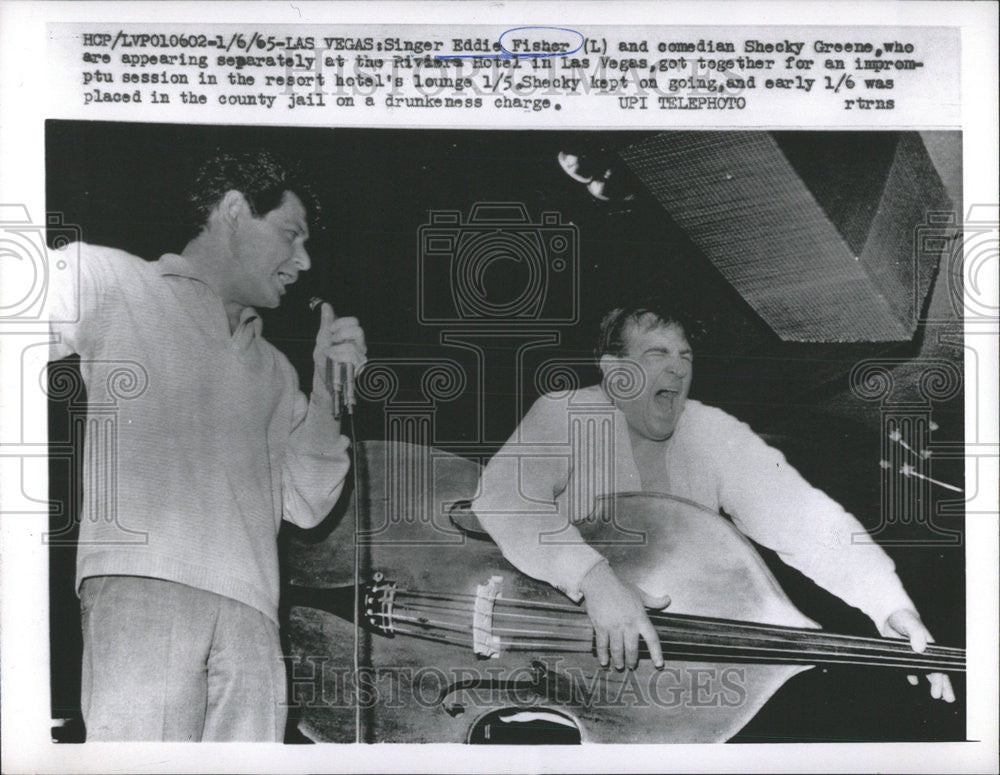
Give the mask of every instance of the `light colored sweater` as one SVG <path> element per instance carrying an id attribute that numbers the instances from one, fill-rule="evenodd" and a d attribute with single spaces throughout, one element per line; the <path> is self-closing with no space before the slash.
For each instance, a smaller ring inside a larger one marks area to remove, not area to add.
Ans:
<path id="1" fill-rule="evenodd" d="M 895 572 L 892 560 L 867 534 L 863 526 L 828 496 L 808 484 L 779 451 L 768 446 L 745 424 L 722 411 L 689 399 L 664 450 L 665 479 L 671 495 L 694 501 L 715 512 L 725 510 L 737 528 L 758 543 L 776 551 L 782 560 L 869 616 L 880 629 L 894 610 L 914 607 Z M 615 408 L 598 385 L 579 390 L 543 396 L 532 407 L 509 440 L 484 469 L 479 493 L 472 506 L 482 524 L 497 542 L 507 559 L 527 575 L 548 582 L 579 601 L 581 580 L 603 556 L 583 541 L 572 524 L 592 512 L 596 497 L 615 492 L 643 491 L 624 415 Z M 558 533 L 558 544 L 545 536 Z"/>
<path id="2" fill-rule="evenodd" d="M 56 278 L 78 277 L 78 283 L 54 282 L 50 292 L 50 320 L 69 321 L 53 325 L 52 358 L 78 352 L 88 395 L 83 497 L 77 565 L 77 587 L 88 576 L 129 575 L 168 579 L 244 602 L 277 621 L 279 574 L 276 538 L 282 517 L 307 528 L 320 522 L 335 504 L 348 470 L 347 439 L 320 434 L 306 398 L 299 390 L 296 372 L 287 359 L 261 336 L 261 320 L 254 310 L 245 308 L 238 328 L 231 335 L 223 302 L 198 276 L 198 269 L 181 256 L 167 254 L 156 262 L 147 262 L 121 251 L 78 243 L 50 254 L 52 262 L 67 261 L 71 271 L 55 273 Z"/>

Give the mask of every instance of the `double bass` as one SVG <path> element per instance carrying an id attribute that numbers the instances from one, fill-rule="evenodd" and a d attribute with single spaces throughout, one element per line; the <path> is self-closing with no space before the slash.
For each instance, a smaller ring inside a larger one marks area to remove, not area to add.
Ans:
<path id="1" fill-rule="evenodd" d="M 751 543 L 722 516 L 690 502 L 662 494 L 624 493 L 601 499 L 593 513 L 577 526 L 585 540 L 606 556 L 619 576 L 653 594 L 670 594 L 670 607 L 649 614 L 660 638 L 666 665 L 658 671 L 643 651 L 635 671 L 600 669 L 594 654 L 593 630 L 586 612 L 549 585 L 527 577 L 508 563 L 465 505 L 476 493 L 480 467 L 471 461 L 433 448 L 398 443 L 364 442 L 357 487 L 328 530 L 293 536 L 284 547 L 288 584 L 283 594 L 291 671 L 290 714 L 303 734 L 317 742 L 513 742 L 698 743 L 726 741 L 739 732 L 787 680 L 814 665 L 836 664 L 957 673 L 965 670 L 965 650 L 933 644 L 917 655 L 905 640 L 840 635 L 823 631 L 793 605 Z"/>

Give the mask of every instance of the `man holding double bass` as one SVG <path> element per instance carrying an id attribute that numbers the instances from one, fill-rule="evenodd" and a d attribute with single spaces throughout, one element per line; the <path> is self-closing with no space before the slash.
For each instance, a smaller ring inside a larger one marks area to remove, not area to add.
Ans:
<path id="1" fill-rule="evenodd" d="M 768 446 L 746 425 L 722 411 L 689 398 L 694 356 L 683 314 L 655 303 L 614 309 L 603 319 L 596 355 L 604 378 L 601 384 L 562 394 L 543 395 L 531 408 L 509 440 L 484 469 L 473 510 L 510 562 L 523 572 L 555 586 L 575 601 L 583 600 L 594 628 L 597 656 L 602 666 L 636 667 L 642 637 L 657 668 L 663 665 L 661 645 L 646 610 L 668 607 L 669 597 L 655 597 L 622 581 L 601 553 L 585 543 L 573 525 L 592 511 L 595 498 L 614 492 L 663 492 L 725 513 L 746 536 L 775 551 L 783 561 L 869 616 L 884 637 L 906 637 L 914 651 L 922 652 L 933 639 L 895 572 L 894 563 L 875 542 L 855 543 L 852 536 L 865 533 L 862 524 L 833 500 L 806 482 L 778 451 Z M 603 461 L 598 445 L 572 445 L 567 435 L 567 417 L 580 406 L 613 415 L 613 454 Z M 948 676 L 937 672 L 928 674 L 931 696 L 951 703 L 956 699 Z M 615 389 L 624 370 L 632 369 L 632 390 Z M 559 533 L 558 543 L 544 538 Z"/>

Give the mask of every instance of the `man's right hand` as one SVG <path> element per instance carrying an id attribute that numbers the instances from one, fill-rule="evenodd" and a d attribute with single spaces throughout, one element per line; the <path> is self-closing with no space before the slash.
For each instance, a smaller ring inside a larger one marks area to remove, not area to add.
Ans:
<path id="1" fill-rule="evenodd" d="M 350 364 L 354 369 L 355 374 L 359 374 L 366 361 L 367 348 L 364 333 L 357 319 L 352 317 L 336 317 L 330 303 L 323 302 L 321 308 L 321 320 L 313 353 L 314 369 L 313 392 L 321 395 L 328 394 L 332 386 L 326 384 L 327 361 L 331 361 L 335 364 Z M 347 391 L 347 385 L 342 390 Z"/>
<path id="2" fill-rule="evenodd" d="M 646 613 L 646 608 L 661 609 L 671 604 L 669 596 L 652 596 L 631 585 L 624 584 L 617 576 L 607 562 L 602 561 L 593 567 L 584 578 L 581 585 L 587 612 L 594 627 L 597 656 L 601 665 L 606 667 L 609 662 L 609 655 L 615 667 L 620 670 L 627 666 L 633 670 L 638 662 L 640 636 L 645 640 L 653 663 L 658 669 L 664 665 L 658 636 Z"/>

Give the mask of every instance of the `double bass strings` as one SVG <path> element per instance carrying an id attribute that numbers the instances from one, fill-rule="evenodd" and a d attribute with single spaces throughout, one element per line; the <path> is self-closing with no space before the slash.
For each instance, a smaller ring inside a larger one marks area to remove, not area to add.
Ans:
<path id="1" fill-rule="evenodd" d="M 552 640 L 568 640 L 581 641 L 581 636 L 565 636 L 551 630 L 539 630 L 505 627 L 481 628 L 474 625 L 457 623 L 456 622 L 430 618 L 425 609 L 404 606 L 398 611 L 394 611 L 391 616 L 393 631 L 399 631 L 396 622 L 404 622 L 417 625 L 422 628 L 435 628 L 453 632 L 469 633 L 482 632 L 487 635 L 514 635 L 539 636 L 548 638 Z M 589 630 L 589 625 L 572 624 L 571 629 L 581 630 L 585 627 Z M 472 609 L 468 609 L 465 613 L 472 615 Z M 380 615 L 387 619 L 390 615 Z M 447 609 L 457 611 L 460 609 Z"/>
<path id="2" fill-rule="evenodd" d="M 653 614 L 650 619 L 655 623 L 670 626 L 680 622 L 684 624 L 682 632 L 710 635 L 717 634 L 747 638 L 764 636 L 781 639 L 781 645 L 797 645 L 810 649 L 819 647 L 830 648 L 846 647 L 863 648 L 882 652 L 896 648 L 900 654 L 911 654 L 909 647 L 905 641 L 858 636 L 834 635 L 808 628 L 789 628 L 728 620 L 680 615 L 659 615 Z M 497 607 L 518 606 L 525 602 L 531 603 L 532 607 L 545 607 L 561 612 L 573 612 L 579 619 L 583 613 L 579 609 L 530 601 L 509 600 L 498 598 Z M 961 659 L 964 650 L 931 644 L 925 655 Z M 453 602 L 448 595 L 402 592 L 399 597 L 428 598 Z M 553 622 L 551 618 L 527 614 L 518 614 L 504 611 L 503 617 Z M 466 615 L 472 612 L 471 608 L 460 603 L 456 606 L 440 606 L 441 610 L 449 610 Z M 570 622 L 562 621 L 561 626 L 590 629 L 588 621 Z M 529 631 L 543 637 L 550 632 L 546 630 Z M 475 599 L 472 595 L 454 596 Z"/>
<path id="3" fill-rule="evenodd" d="M 916 668 L 964 670 L 964 650 L 931 644 L 922 655 L 912 651 L 906 641 L 831 634 L 807 628 L 794 628 L 693 616 L 653 613 L 650 618 L 658 627 L 662 643 L 672 656 L 701 657 L 745 657 L 770 661 L 833 662 Z M 502 648 L 517 650 L 535 649 L 592 651 L 591 627 L 582 610 L 572 606 L 533 601 L 498 598 L 495 604 L 494 626 L 488 634 L 500 637 Z M 473 634 L 476 630 L 469 621 L 473 613 L 474 595 L 398 591 L 397 598 L 401 611 L 391 617 L 426 627 L 441 627 L 453 632 Z M 572 619 L 517 613 L 518 608 L 572 615 Z M 461 615 L 465 622 L 448 622 L 422 615 L 426 613 Z M 550 627 L 537 629 L 504 625 L 545 621 Z M 572 633 L 586 630 L 587 636 Z M 411 611 L 412 616 L 403 615 L 404 610 Z M 404 598 L 414 601 L 404 605 Z"/>
<path id="4" fill-rule="evenodd" d="M 660 624 L 665 631 L 698 632 L 709 638 L 734 638 L 743 639 L 778 640 L 780 644 L 795 648 L 853 653 L 874 652 L 904 656 L 915 654 L 906 640 L 834 634 L 810 628 L 784 627 L 737 621 L 680 615 L 654 615 L 650 617 L 654 624 Z M 929 644 L 925 652 L 919 656 L 926 658 L 933 657 L 943 660 L 956 660 L 964 662 L 965 649 Z"/>
<path id="5" fill-rule="evenodd" d="M 723 628 L 731 631 L 737 628 L 746 631 L 755 631 L 778 632 L 789 637 L 793 637 L 798 634 L 805 638 L 815 637 L 819 632 L 828 637 L 846 641 L 850 640 L 877 643 L 906 643 L 900 640 L 872 638 L 865 636 L 859 636 L 825 633 L 817 628 L 781 626 L 741 620 L 707 617 L 685 614 L 668 614 L 652 612 L 650 616 L 651 621 L 665 624 L 678 623 L 686 623 L 690 626 L 701 625 L 707 627 Z M 959 652 L 963 650 L 952 647 L 940 646 L 940 648 Z"/>
<path id="6" fill-rule="evenodd" d="M 433 603 L 427 602 L 420 602 L 422 608 L 439 610 L 444 611 L 453 611 L 467 614 L 474 609 L 463 603 L 456 605 L 440 605 L 436 604 L 439 596 L 435 596 Z M 517 618 L 551 623 L 553 617 L 537 614 L 505 614 Z M 573 614 L 575 615 L 573 620 L 574 626 L 585 627 L 591 626 L 585 622 L 576 623 L 580 613 L 579 609 L 574 609 Z M 422 595 L 407 593 L 397 593 L 397 597 L 419 599 Z M 508 602 L 505 598 L 497 598 L 497 605 L 505 607 Z"/>
<path id="7" fill-rule="evenodd" d="M 825 633 L 811 628 L 782 627 L 741 621 L 682 615 L 653 614 L 649 615 L 652 622 L 661 626 L 661 634 L 676 629 L 676 625 L 681 624 L 680 632 L 749 638 L 760 637 L 779 638 L 782 644 L 796 644 L 809 648 L 823 647 L 827 648 L 850 647 L 884 651 L 897 649 L 901 655 L 911 653 L 907 641 Z M 584 613 L 580 609 L 531 601 L 512 600 L 497 598 L 497 609 L 503 609 L 528 603 L 535 608 L 542 607 L 560 612 L 568 612 L 575 615 L 575 621 L 561 621 L 561 626 L 586 628 L 590 627 L 589 621 L 583 618 Z M 964 656 L 964 650 L 930 643 L 926 654 L 946 658 L 950 656 L 960 660 Z M 507 618 L 552 622 L 551 617 L 503 611 L 502 615 Z M 400 592 L 398 596 L 419 599 L 425 597 L 441 600 L 450 600 L 448 595 Z M 472 609 L 459 603 L 459 606 L 441 606 L 442 610 L 452 610 L 465 614 L 471 613 Z M 547 634 L 546 630 L 533 631 L 540 636 Z M 473 595 L 455 596 L 475 599 Z"/>
<path id="8" fill-rule="evenodd" d="M 705 645 L 695 641 L 668 641 L 664 643 L 667 657 L 695 661 L 706 661 L 724 658 L 728 661 L 764 663 L 830 663 L 860 666 L 872 666 L 916 670 L 934 670 L 943 668 L 938 662 L 919 659 L 920 655 L 914 654 L 914 659 L 902 661 L 888 661 L 883 658 L 865 660 L 854 657 L 808 653 L 795 650 L 746 647 L 716 651 L 706 650 Z M 534 651 L 543 650 L 548 653 L 594 653 L 591 638 L 563 638 L 564 642 L 540 632 L 545 639 L 536 641 L 520 639 L 501 642 L 501 649 L 507 651 Z M 453 645 L 466 649 L 471 646 L 470 638 L 458 638 L 438 632 L 399 626 L 393 630 L 400 634 Z M 471 634 L 473 627 L 457 629 L 465 635 Z M 649 657 L 648 649 L 640 648 L 640 656 Z M 954 670 L 964 669 L 959 665 L 949 667 Z M 696 646 L 692 650 L 683 646 Z M 438 625 L 430 624 L 436 629 Z"/>

